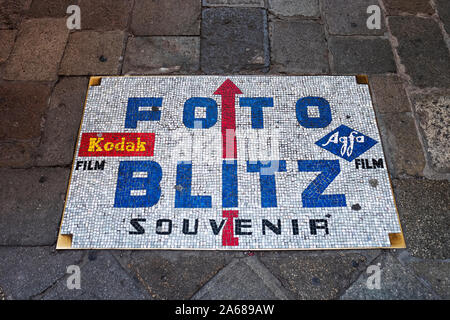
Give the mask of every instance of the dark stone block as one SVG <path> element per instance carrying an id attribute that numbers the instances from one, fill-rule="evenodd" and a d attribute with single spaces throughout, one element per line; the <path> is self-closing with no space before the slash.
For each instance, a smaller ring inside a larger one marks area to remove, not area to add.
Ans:
<path id="1" fill-rule="evenodd" d="M 402 16 L 400 17 L 391 17 L 388 19 L 392 34 L 398 39 L 398 46 L 397 50 L 400 57 L 401 63 L 405 66 L 407 74 L 411 77 L 413 84 L 421 88 L 432 87 L 438 87 L 446 88 L 450 87 L 450 55 L 438 24 L 431 19 L 422 18 L 411 16 Z"/>
<path id="2" fill-rule="evenodd" d="M 234 73 L 242 71 L 255 70 L 264 70 L 268 68 L 269 64 L 268 38 L 267 29 L 267 19 L 265 10 L 257 8 L 210 8 L 203 10 L 201 47 L 201 68 L 204 72 L 216 74 L 225 73 Z"/>
<path id="3" fill-rule="evenodd" d="M 329 42 L 330 50 L 332 54 L 335 67 L 335 72 L 339 74 L 373 74 L 394 73 L 396 72 L 396 68 L 391 47 L 389 42 L 387 39 L 377 38 L 368 38 L 330 37 Z"/>

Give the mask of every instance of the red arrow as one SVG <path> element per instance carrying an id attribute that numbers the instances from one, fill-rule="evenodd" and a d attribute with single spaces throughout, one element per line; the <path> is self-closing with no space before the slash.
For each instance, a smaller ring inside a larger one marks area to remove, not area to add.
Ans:
<path id="1" fill-rule="evenodd" d="M 223 153 L 223 158 L 237 158 L 237 144 L 235 132 L 236 127 L 235 116 L 235 94 L 242 94 L 241 90 L 228 78 L 213 94 L 222 96 L 222 109 L 221 113 L 222 119 L 222 131 Z"/>

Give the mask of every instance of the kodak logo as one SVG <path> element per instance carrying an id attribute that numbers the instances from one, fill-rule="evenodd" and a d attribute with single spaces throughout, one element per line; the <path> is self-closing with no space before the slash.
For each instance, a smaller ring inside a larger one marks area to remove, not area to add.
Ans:
<path id="1" fill-rule="evenodd" d="M 101 156 L 105 157 L 110 156 L 118 156 L 122 157 L 133 156 L 153 156 L 154 151 L 155 135 L 154 133 L 84 133 L 82 136 L 79 152 L 79 156 L 85 156 L 92 157 Z"/>

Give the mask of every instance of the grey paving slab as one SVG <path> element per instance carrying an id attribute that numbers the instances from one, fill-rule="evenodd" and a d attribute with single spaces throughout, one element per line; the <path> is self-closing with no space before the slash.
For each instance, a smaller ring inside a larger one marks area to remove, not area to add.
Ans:
<path id="1" fill-rule="evenodd" d="M 314 17 L 316 18 L 320 16 L 319 1 L 317 0 L 286 0 L 282 1 L 276 0 L 269 0 L 268 2 L 269 12 L 277 16 L 284 17 L 292 17 L 296 16 L 303 17 Z"/>
<path id="2" fill-rule="evenodd" d="M 135 37 L 129 38 L 125 55 L 124 65 L 122 69 L 122 74 L 156 74 L 179 73 L 187 73 L 199 71 L 200 55 L 200 37 Z"/>
<path id="3" fill-rule="evenodd" d="M 0 202 L 2 205 L 0 208 L 0 246 L 24 246 L 28 245 L 33 246 L 52 245 L 56 243 L 57 234 L 64 203 L 65 194 L 69 176 L 69 169 L 61 168 L 38 168 L 34 169 L 0 169 L 0 174 L 2 178 L 0 182 Z"/>
<path id="4" fill-rule="evenodd" d="M 62 77 L 53 90 L 49 106 L 46 111 L 44 118 L 43 132 L 38 151 L 36 162 L 38 166 L 66 166 L 71 164 L 73 157 L 77 135 L 81 120 L 84 103 L 88 85 L 88 77 Z"/>
<path id="5" fill-rule="evenodd" d="M 323 28 L 321 24 L 317 22 L 307 21 L 278 21 L 270 24 L 271 30 L 271 37 L 272 69 L 279 72 L 299 74 L 326 74 L 329 72 L 328 51 Z"/>
<path id="6" fill-rule="evenodd" d="M 363 272 L 355 283 L 351 285 L 340 298 L 343 300 L 409 300 L 438 299 L 439 297 L 428 287 L 423 284 L 415 275 L 412 271 L 404 268 L 400 262 L 389 253 L 385 253 L 372 264 L 379 267 L 381 271 L 380 276 L 380 289 L 375 288 L 371 289 L 367 286 L 368 281 L 371 282 L 370 276 L 374 275 L 373 271 Z"/>
<path id="7" fill-rule="evenodd" d="M 109 251 L 100 251 L 98 252 L 89 252 L 88 257 L 80 267 L 80 289 L 68 289 L 67 285 L 67 281 L 70 274 L 59 280 L 54 286 L 43 293 L 39 298 L 45 300 L 118 300 L 134 300 L 151 299 L 149 294 L 139 282 L 128 274 Z"/>
<path id="8" fill-rule="evenodd" d="M 79 32 L 71 33 L 59 71 L 59 75 L 115 75 L 119 73 L 120 66 L 122 59 L 122 54 L 125 34 L 121 31 L 109 31 L 105 32 L 93 31 L 83 31 Z"/>
<path id="9" fill-rule="evenodd" d="M 414 176 L 423 176 L 423 172 L 425 165 L 425 159 L 422 146 L 418 137 L 416 127 L 413 116 L 409 113 L 387 113 L 377 115 L 377 121 L 380 131 L 383 143 L 384 150 L 390 171 L 392 176 L 397 177 L 405 175 Z"/>
<path id="10" fill-rule="evenodd" d="M 10 300 L 15 299 L 31 299 L 53 286 L 56 281 L 65 277 L 67 271 L 67 267 L 71 265 L 77 265 L 82 261 L 83 251 L 75 251 L 55 252 L 54 247 L 0 247 L 0 286 L 3 290 L 6 299 Z"/>
<path id="11" fill-rule="evenodd" d="M 375 110 L 380 113 L 412 112 L 411 107 L 401 78 L 396 75 L 371 75 L 369 78 L 370 87 L 374 104 Z"/>
<path id="12" fill-rule="evenodd" d="M 450 241 L 448 216 L 449 212 L 450 196 L 450 181 L 436 181 L 421 179 L 410 179 L 400 180 L 394 179 L 393 183 L 396 200 L 408 250 L 415 257 L 427 259 L 448 259 L 450 256 Z"/>
<path id="13" fill-rule="evenodd" d="M 396 68 L 390 43 L 387 39 L 371 37 L 360 38 L 350 37 L 342 37 L 336 36 L 329 39 L 329 48 L 333 58 L 334 66 L 334 72 L 338 74 L 373 74 L 396 73 Z"/>
<path id="14" fill-rule="evenodd" d="M 192 298 L 195 300 L 277 300 L 281 299 L 284 300 L 292 298 L 291 294 L 284 288 L 279 280 L 271 274 L 269 270 L 254 256 L 243 259 L 237 259 L 233 261 L 223 269 L 197 292 Z"/>
<path id="15" fill-rule="evenodd" d="M 132 33 L 139 36 L 154 35 L 164 36 L 175 35 L 200 35 L 201 0 L 185 0 L 181 1 L 173 0 L 157 0 L 153 1 L 141 0 L 136 0 L 134 6 L 130 28 Z"/>
<path id="16" fill-rule="evenodd" d="M 154 299 L 189 299 L 218 272 L 222 269 L 236 256 L 242 256 L 242 253 L 207 251 L 134 251 L 128 260 L 126 256 L 121 259 L 121 263 L 129 269 L 132 275 L 138 279 Z"/>
<path id="17" fill-rule="evenodd" d="M 13 48 L 17 31 L 18 30 L 0 30 L 0 64 L 7 60 Z"/>
<path id="18" fill-rule="evenodd" d="M 9 80 L 23 80 L 52 81 L 57 79 L 57 72 L 59 64 L 63 55 L 69 32 L 64 18 L 44 18 L 42 19 L 32 19 L 22 22 L 14 48 L 8 60 L 3 78 Z"/>
<path id="19" fill-rule="evenodd" d="M 396 49 L 400 57 L 400 62 L 405 66 L 406 72 L 411 78 L 412 83 L 416 86 L 421 88 L 430 87 L 446 88 L 450 87 L 450 54 L 443 37 L 440 29 L 437 23 L 431 19 L 409 16 L 403 16 L 399 17 L 389 17 L 388 20 L 392 34 L 397 39 L 398 45 Z"/>
<path id="20" fill-rule="evenodd" d="M 388 14 L 391 15 L 399 15 L 403 13 L 417 14 L 419 13 L 424 14 L 428 14 L 430 15 L 434 13 L 433 7 L 431 6 L 430 1 L 426 0 L 383 0 L 384 5 Z"/>
<path id="21" fill-rule="evenodd" d="M 223 6 L 254 7 L 264 7 L 265 5 L 264 0 L 202 0 L 203 7 L 204 6 Z"/>
<path id="22" fill-rule="evenodd" d="M 378 0 L 354 0 L 350 1 L 344 0 L 323 0 L 323 8 L 324 16 L 328 26 L 328 32 L 333 35 L 383 35 L 386 31 L 386 27 L 384 21 L 384 16 L 381 10 L 380 29 L 369 29 L 367 25 L 367 21 L 372 14 L 373 13 L 367 13 L 368 7 L 372 5 L 378 5 Z"/>
<path id="23" fill-rule="evenodd" d="M 127 28 L 128 22 L 132 7 L 132 1 L 126 0 L 78 0 L 82 17 L 81 22 L 81 26 L 82 30 L 92 29 L 97 30 L 123 30 Z"/>
<path id="24" fill-rule="evenodd" d="M 359 274 L 364 271 L 368 263 L 381 252 L 377 250 L 372 250 L 364 253 L 360 252 L 348 252 L 342 251 L 322 252 L 313 254 L 298 252 L 262 252 L 257 254 L 261 261 L 282 283 L 285 288 L 292 292 L 295 299 L 335 299 L 354 281 L 358 278 Z"/>
<path id="25" fill-rule="evenodd" d="M 450 35 L 450 2 L 445 0 L 435 0 L 435 1 L 437 12 L 439 16 L 445 27 L 445 29 Z"/>
<path id="26" fill-rule="evenodd" d="M 29 7 L 31 3 L 31 0 L 0 0 L 0 29 L 12 29 L 17 28 L 20 23 L 22 19 L 22 15 Z"/>
<path id="27" fill-rule="evenodd" d="M 41 119 L 47 107 L 52 88 L 49 84 L 37 82 L 16 82 L 0 81 L 0 111 L 2 114 L 2 126 L 0 126 L 0 139 L 20 139 L 25 140 L 39 137 L 41 130 Z"/>
<path id="28" fill-rule="evenodd" d="M 433 169 L 439 172 L 445 173 L 450 171 L 450 143 L 450 89 L 449 91 L 437 92 L 433 94 L 417 94 L 413 96 L 414 106 L 417 116 L 418 122 L 421 128 L 425 139 L 426 147 Z"/>
<path id="29" fill-rule="evenodd" d="M 201 48 L 201 68 L 205 73 L 212 74 L 234 73 L 242 71 L 257 70 L 264 70 L 268 68 L 270 56 L 269 55 L 267 27 L 267 18 L 265 10 L 257 8 L 209 8 L 203 10 Z"/>
<path id="30" fill-rule="evenodd" d="M 30 8 L 26 12 L 26 16 L 29 17 L 41 18 L 44 17 L 65 17 L 67 14 L 67 8 L 71 5 L 77 5 L 79 0 L 69 0 L 47 1 L 38 0 L 36 1 L 32 1 Z"/>
<path id="31" fill-rule="evenodd" d="M 421 279 L 423 279 L 426 284 L 430 286 L 435 293 L 441 298 L 446 300 L 450 299 L 450 261 L 439 261 L 421 260 L 423 261 L 411 262 L 410 264 L 410 268 L 413 269 L 417 276 Z"/>

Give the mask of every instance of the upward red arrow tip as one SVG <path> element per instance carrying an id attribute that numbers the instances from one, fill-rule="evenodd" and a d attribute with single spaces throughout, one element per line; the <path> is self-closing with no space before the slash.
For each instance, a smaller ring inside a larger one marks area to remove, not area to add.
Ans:
<path id="1" fill-rule="evenodd" d="M 241 90 L 229 79 L 226 79 L 222 85 L 213 93 L 216 95 L 224 95 L 229 94 L 227 95 L 234 94 L 242 94 Z"/>

